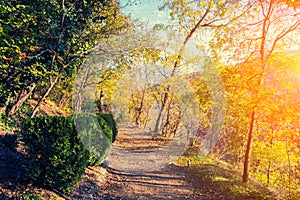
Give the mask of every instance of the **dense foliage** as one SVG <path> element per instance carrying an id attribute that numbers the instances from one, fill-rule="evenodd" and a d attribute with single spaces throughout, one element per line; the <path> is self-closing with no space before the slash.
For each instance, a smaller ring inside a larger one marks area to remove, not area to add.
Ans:
<path id="1" fill-rule="evenodd" d="M 70 192 L 73 186 L 79 182 L 83 174 L 88 163 L 88 153 L 75 129 L 73 117 L 36 117 L 32 119 L 28 119 L 22 123 L 22 129 L 21 136 L 24 143 L 27 154 L 29 158 L 32 162 L 32 166 L 30 170 L 31 177 L 35 182 L 45 186 L 58 189 L 65 193 Z"/>
<path id="2" fill-rule="evenodd" d="M 116 139 L 118 134 L 118 128 L 115 120 L 113 115 L 108 113 L 101 113 L 100 112 L 96 113 L 96 114 L 99 120 L 99 118 L 102 118 L 103 119 L 112 131 L 112 135 L 111 140 L 112 144 Z"/>
<path id="3" fill-rule="evenodd" d="M 17 112 L 22 105 L 30 98 L 35 97 L 38 102 L 33 110 L 25 111 L 33 117 L 36 113 L 41 103 L 51 92 L 61 80 L 65 81 L 73 81 L 68 78 L 72 77 L 86 57 L 97 43 L 124 28 L 126 22 L 125 18 L 118 14 L 119 10 L 118 5 L 109 1 L 101 0 L 73 1 L 75 0 L 61 1 L 53 0 L 49 1 L 43 0 L 25 1 L 16 0 L 12 1 L 0 1 L 0 36 L 1 34 L 0 43 L 1 58 L 0 71 L 1 76 L 0 91 L 0 103 L 1 113 L 5 111 L 6 117 L 10 117 Z M 64 83 L 65 88 L 72 84 L 69 82 Z"/>
<path id="4" fill-rule="evenodd" d="M 84 113 L 75 115 L 74 119 L 75 121 L 76 129 L 82 140 L 85 146 L 90 152 L 89 159 L 89 165 L 98 165 L 102 163 L 108 154 L 112 142 L 115 141 L 117 134 L 117 126 L 114 120 L 112 115 L 101 113 L 94 114 L 88 113 Z M 101 116 L 107 116 L 105 118 Z"/>
<path id="5" fill-rule="evenodd" d="M 34 181 L 49 187 L 58 189 L 64 192 L 70 192 L 72 188 L 81 178 L 85 168 L 88 165 L 94 165 L 101 164 L 107 155 L 110 146 L 114 137 L 112 130 L 116 131 L 117 127 L 112 115 L 98 113 L 98 116 L 92 115 L 79 115 L 75 117 L 76 121 L 76 127 L 75 125 L 73 116 L 65 117 L 53 116 L 55 117 L 37 117 L 25 120 L 22 124 L 21 138 L 24 143 L 27 154 L 32 163 L 32 167 L 30 171 L 31 176 Z M 110 122 L 109 126 L 101 116 L 106 116 L 106 120 Z M 91 120 L 94 116 L 95 121 Z M 90 122 L 96 122 L 93 124 Z"/>

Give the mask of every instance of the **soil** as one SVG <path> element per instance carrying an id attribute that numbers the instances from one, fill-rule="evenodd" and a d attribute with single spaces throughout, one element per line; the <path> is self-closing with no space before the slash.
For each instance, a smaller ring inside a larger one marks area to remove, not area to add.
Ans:
<path id="1" fill-rule="evenodd" d="M 102 189 L 102 199 L 120 199 L 124 200 L 147 199 L 159 200 L 176 199 L 180 200 L 187 199 L 201 199 L 201 197 L 194 194 L 193 189 L 186 178 L 187 166 L 177 166 L 164 154 L 168 151 L 163 151 L 164 149 L 173 147 L 175 146 L 168 147 L 169 141 L 154 136 L 153 133 L 130 124 L 122 124 L 119 129 L 119 135 L 117 140 L 114 144 L 106 161 L 104 166 L 108 173 L 106 185 Z"/>

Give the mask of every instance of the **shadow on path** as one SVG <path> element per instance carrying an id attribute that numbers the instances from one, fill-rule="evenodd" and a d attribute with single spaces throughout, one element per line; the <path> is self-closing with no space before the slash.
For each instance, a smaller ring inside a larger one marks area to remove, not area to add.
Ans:
<path id="1" fill-rule="evenodd" d="M 185 172 L 187 167 L 178 166 L 171 164 L 165 163 L 162 168 L 157 168 L 156 162 L 161 162 L 159 152 L 151 158 L 147 157 L 149 152 L 154 152 L 163 147 L 161 141 L 159 141 L 148 134 L 144 134 L 144 131 L 135 126 L 122 124 L 124 125 L 119 126 L 119 137 L 113 147 L 111 153 L 113 156 L 109 157 L 107 162 L 103 166 L 108 172 L 107 182 L 104 188 L 102 188 L 102 199 L 118 199 L 131 200 L 135 199 L 142 200 L 146 199 L 159 200 L 168 200 L 201 199 L 195 196 L 192 188 L 187 181 Z M 131 168 L 133 166 L 127 158 L 137 158 L 135 169 Z M 145 155 L 145 160 L 154 160 L 152 162 L 143 162 L 144 160 L 137 160 Z M 146 171 L 142 171 L 145 167 Z"/>

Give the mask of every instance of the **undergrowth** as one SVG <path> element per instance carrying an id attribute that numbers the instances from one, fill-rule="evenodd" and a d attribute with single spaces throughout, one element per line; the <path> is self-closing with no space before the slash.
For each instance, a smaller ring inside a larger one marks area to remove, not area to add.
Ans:
<path id="1" fill-rule="evenodd" d="M 189 181 L 193 188 L 196 188 L 194 192 L 200 195 L 209 198 L 219 199 L 246 200 L 244 199 L 260 200 L 264 199 L 266 200 L 281 199 L 274 194 L 270 189 L 264 187 L 253 181 L 250 181 L 248 185 L 242 182 L 240 173 L 234 170 L 234 167 L 228 164 L 222 163 L 210 157 L 206 156 L 202 156 L 198 154 L 193 151 L 190 151 L 177 159 L 176 163 L 180 166 L 185 166 L 189 165 L 189 167 L 186 174 Z"/>

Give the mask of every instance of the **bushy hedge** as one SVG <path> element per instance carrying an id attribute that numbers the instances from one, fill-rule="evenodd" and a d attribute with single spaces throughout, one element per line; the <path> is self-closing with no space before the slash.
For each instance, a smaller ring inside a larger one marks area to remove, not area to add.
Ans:
<path id="1" fill-rule="evenodd" d="M 88 163 L 88 158 L 89 154 L 78 135 L 74 125 L 74 120 L 72 116 L 66 117 L 61 117 L 57 116 L 51 117 L 48 116 L 44 117 L 37 117 L 25 120 L 22 124 L 21 133 L 21 137 L 28 156 L 32 163 L 32 167 L 30 171 L 31 178 L 38 183 L 48 187 L 55 188 L 65 193 L 70 192 L 73 186 L 79 182 L 83 174 Z"/>
<path id="2" fill-rule="evenodd" d="M 111 114 L 103 113 L 97 112 L 99 113 L 96 113 L 98 117 L 99 117 L 103 118 L 109 127 L 111 128 L 113 136 L 112 134 L 112 141 L 113 143 L 116 139 L 118 134 L 118 128 L 115 120 L 114 119 L 113 115 Z"/>
<path id="3" fill-rule="evenodd" d="M 21 131 L 21 138 L 24 144 L 27 154 L 33 165 L 30 170 L 32 179 L 45 186 L 58 189 L 64 193 L 70 192 L 73 186 L 77 184 L 81 178 L 87 165 L 94 165 L 101 164 L 108 154 L 112 141 L 114 141 L 117 135 L 117 127 L 112 115 L 106 114 L 99 113 L 95 114 L 82 114 L 73 116 L 63 117 L 57 116 L 37 117 L 25 120 L 22 124 Z"/>
<path id="4" fill-rule="evenodd" d="M 89 149 L 90 154 L 89 157 L 89 165 L 98 165 L 102 163 L 108 154 L 113 138 L 113 133 L 111 128 L 110 127 L 103 118 L 98 115 L 85 113 L 86 114 L 75 115 L 75 119 L 76 129 L 80 136 L 86 148 Z"/>

